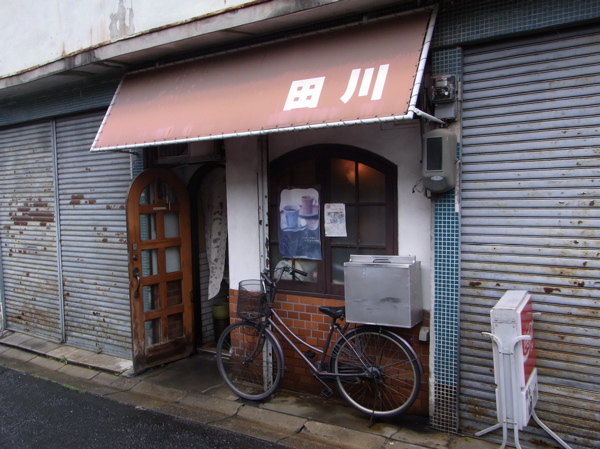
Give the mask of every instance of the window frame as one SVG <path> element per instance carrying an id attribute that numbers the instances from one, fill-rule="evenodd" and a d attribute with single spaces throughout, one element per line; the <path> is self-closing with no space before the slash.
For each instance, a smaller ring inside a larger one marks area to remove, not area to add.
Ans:
<path id="1" fill-rule="evenodd" d="M 320 193 L 322 260 L 317 261 L 317 272 L 324 275 L 324 280 L 315 282 L 297 282 L 281 279 L 279 286 L 280 290 L 301 294 L 308 294 L 329 298 L 344 299 L 344 284 L 333 284 L 332 262 L 331 264 L 332 248 L 347 248 L 358 247 L 360 243 L 352 245 L 348 244 L 335 244 L 334 237 L 325 237 L 322 214 L 323 204 L 331 202 L 331 161 L 335 159 L 351 160 L 356 164 L 363 164 L 384 174 L 385 210 L 385 254 L 393 255 L 397 253 L 398 241 L 398 170 L 396 164 L 374 153 L 357 147 L 340 144 L 316 144 L 293 150 L 271 161 L 268 166 L 269 206 L 269 223 L 274 227 L 279 209 L 279 193 L 282 189 L 291 187 L 298 188 L 317 187 Z M 316 185 L 297 184 L 289 185 L 276 184 L 277 174 L 290 170 L 294 165 L 309 161 L 315 160 L 315 169 Z M 368 202 L 362 203 L 358 200 L 358 186 L 360 179 L 355 185 L 355 206 L 366 206 Z M 272 255 L 271 250 L 277 245 L 268 241 L 269 261 Z"/>

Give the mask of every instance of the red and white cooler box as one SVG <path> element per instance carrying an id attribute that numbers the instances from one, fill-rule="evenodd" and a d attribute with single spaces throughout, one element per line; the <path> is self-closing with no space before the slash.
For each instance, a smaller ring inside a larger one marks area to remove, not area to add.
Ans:
<path id="1" fill-rule="evenodd" d="M 538 399 L 538 391 L 536 361 L 533 326 L 533 315 L 531 297 L 526 290 L 512 290 L 505 293 L 491 311 L 492 334 L 496 337 L 496 344 L 493 345 L 494 369 L 496 387 L 497 409 L 499 423 L 505 418 L 509 424 L 515 423 L 521 431 L 528 423 Z M 530 336 L 530 339 L 520 339 L 519 336 Z"/>

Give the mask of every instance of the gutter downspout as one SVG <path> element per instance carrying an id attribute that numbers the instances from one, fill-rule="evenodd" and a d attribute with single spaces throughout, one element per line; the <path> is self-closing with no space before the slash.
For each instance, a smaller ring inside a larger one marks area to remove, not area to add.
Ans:
<path id="1" fill-rule="evenodd" d="M 0 251 L 0 307 L 1 311 L 0 322 L 0 337 L 6 329 L 7 325 L 6 306 L 4 285 L 3 270 L 2 255 Z"/>
<path id="2" fill-rule="evenodd" d="M 269 267 L 268 264 L 269 244 L 268 200 L 268 138 L 264 136 L 257 139 L 257 153 L 258 166 L 257 175 L 257 201 L 259 209 L 258 212 L 258 228 L 260 267 L 261 271 Z"/>
<path id="3" fill-rule="evenodd" d="M 56 131 L 56 121 L 52 119 L 51 123 L 52 143 L 53 182 L 54 188 L 55 217 L 56 235 L 57 267 L 57 281 L 59 316 L 59 334 L 60 342 L 63 343 L 66 341 L 65 316 L 64 286 L 63 283 L 63 265 L 62 256 L 61 233 L 60 202 L 58 175 L 58 161 Z"/>
<path id="4" fill-rule="evenodd" d="M 422 118 L 442 124 L 445 124 L 445 122 L 429 114 L 422 111 L 416 107 L 416 105 L 423 79 L 424 73 L 433 35 L 435 23 L 437 18 L 438 8 L 436 5 L 432 10 L 432 11 L 425 37 L 420 59 L 416 74 L 408 110 L 411 113 L 413 113 Z"/>

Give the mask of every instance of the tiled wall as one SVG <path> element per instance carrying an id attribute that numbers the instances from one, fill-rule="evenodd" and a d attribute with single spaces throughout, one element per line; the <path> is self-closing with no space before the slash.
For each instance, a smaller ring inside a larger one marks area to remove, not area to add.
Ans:
<path id="1" fill-rule="evenodd" d="M 596 19 L 600 14 L 600 2 L 596 0 L 533 0 L 489 1 L 475 0 L 471 1 L 459 0 L 441 0 L 436 29 L 432 43 L 433 47 L 457 45 L 473 41 L 487 39 L 498 36 L 517 35 L 521 33 L 534 31 L 575 22 L 582 22 Z"/>

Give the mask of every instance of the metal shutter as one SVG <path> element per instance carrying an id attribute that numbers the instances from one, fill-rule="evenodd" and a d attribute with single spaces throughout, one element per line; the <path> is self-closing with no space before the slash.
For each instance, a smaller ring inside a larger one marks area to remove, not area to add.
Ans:
<path id="1" fill-rule="evenodd" d="M 0 126 L 4 127 L 22 123 L 54 118 L 60 115 L 73 114 L 100 108 L 105 108 L 109 106 L 119 83 L 121 75 L 97 77 L 80 82 L 52 88 L 45 90 L 10 98 L 10 100 L 0 102 Z"/>
<path id="2" fill-rule="evenodd" d="M 598 447 L 600 400 L 600 233 L 600 37 L 598 30 L 580 30 L 466 50 L 464 56 L 464 82 L 461 217 L 461 351 L 460 416 L 462 430 L 476 432 L 496 422 L 491 342 L 480 333 L 490 330 L 490 310 L 507 289 L 524 289 L 532 293 L 535 311 L 543 314 L 536 320 L 535 331 L 540 397 L 536 410 L 543 421 L 574 448 Z M 534 424 L 527 427 L 521 435 L 524 440 L 553 440 Z"/>
<path id="3" fill-rule="evenodd" d="M 51 123 L 45 123 L 19 127 L 0 131 L 0 237 L 4 287 L 2 294 L 7 329 L 58 341 L 62 339 L 61 324 L 62 309 L 59 299 L 58 276 L 56 271 L 57 261 L 56 226 L 53 169 L 53 136 Z"/>
<path id="4" fill-rule="evenodd" d="M 72 345 L 127 358 L 131 357 L 131 334 L 125 203 L 131 179 L 130 156 L 125 153 L 90 153 L 89 149 L 104 115 L 97 113 L 78 117 L 58 120 L 56 124 L 60 213 L 63 281 L 65 300 L 65 317 L 67 341 Z"/>

